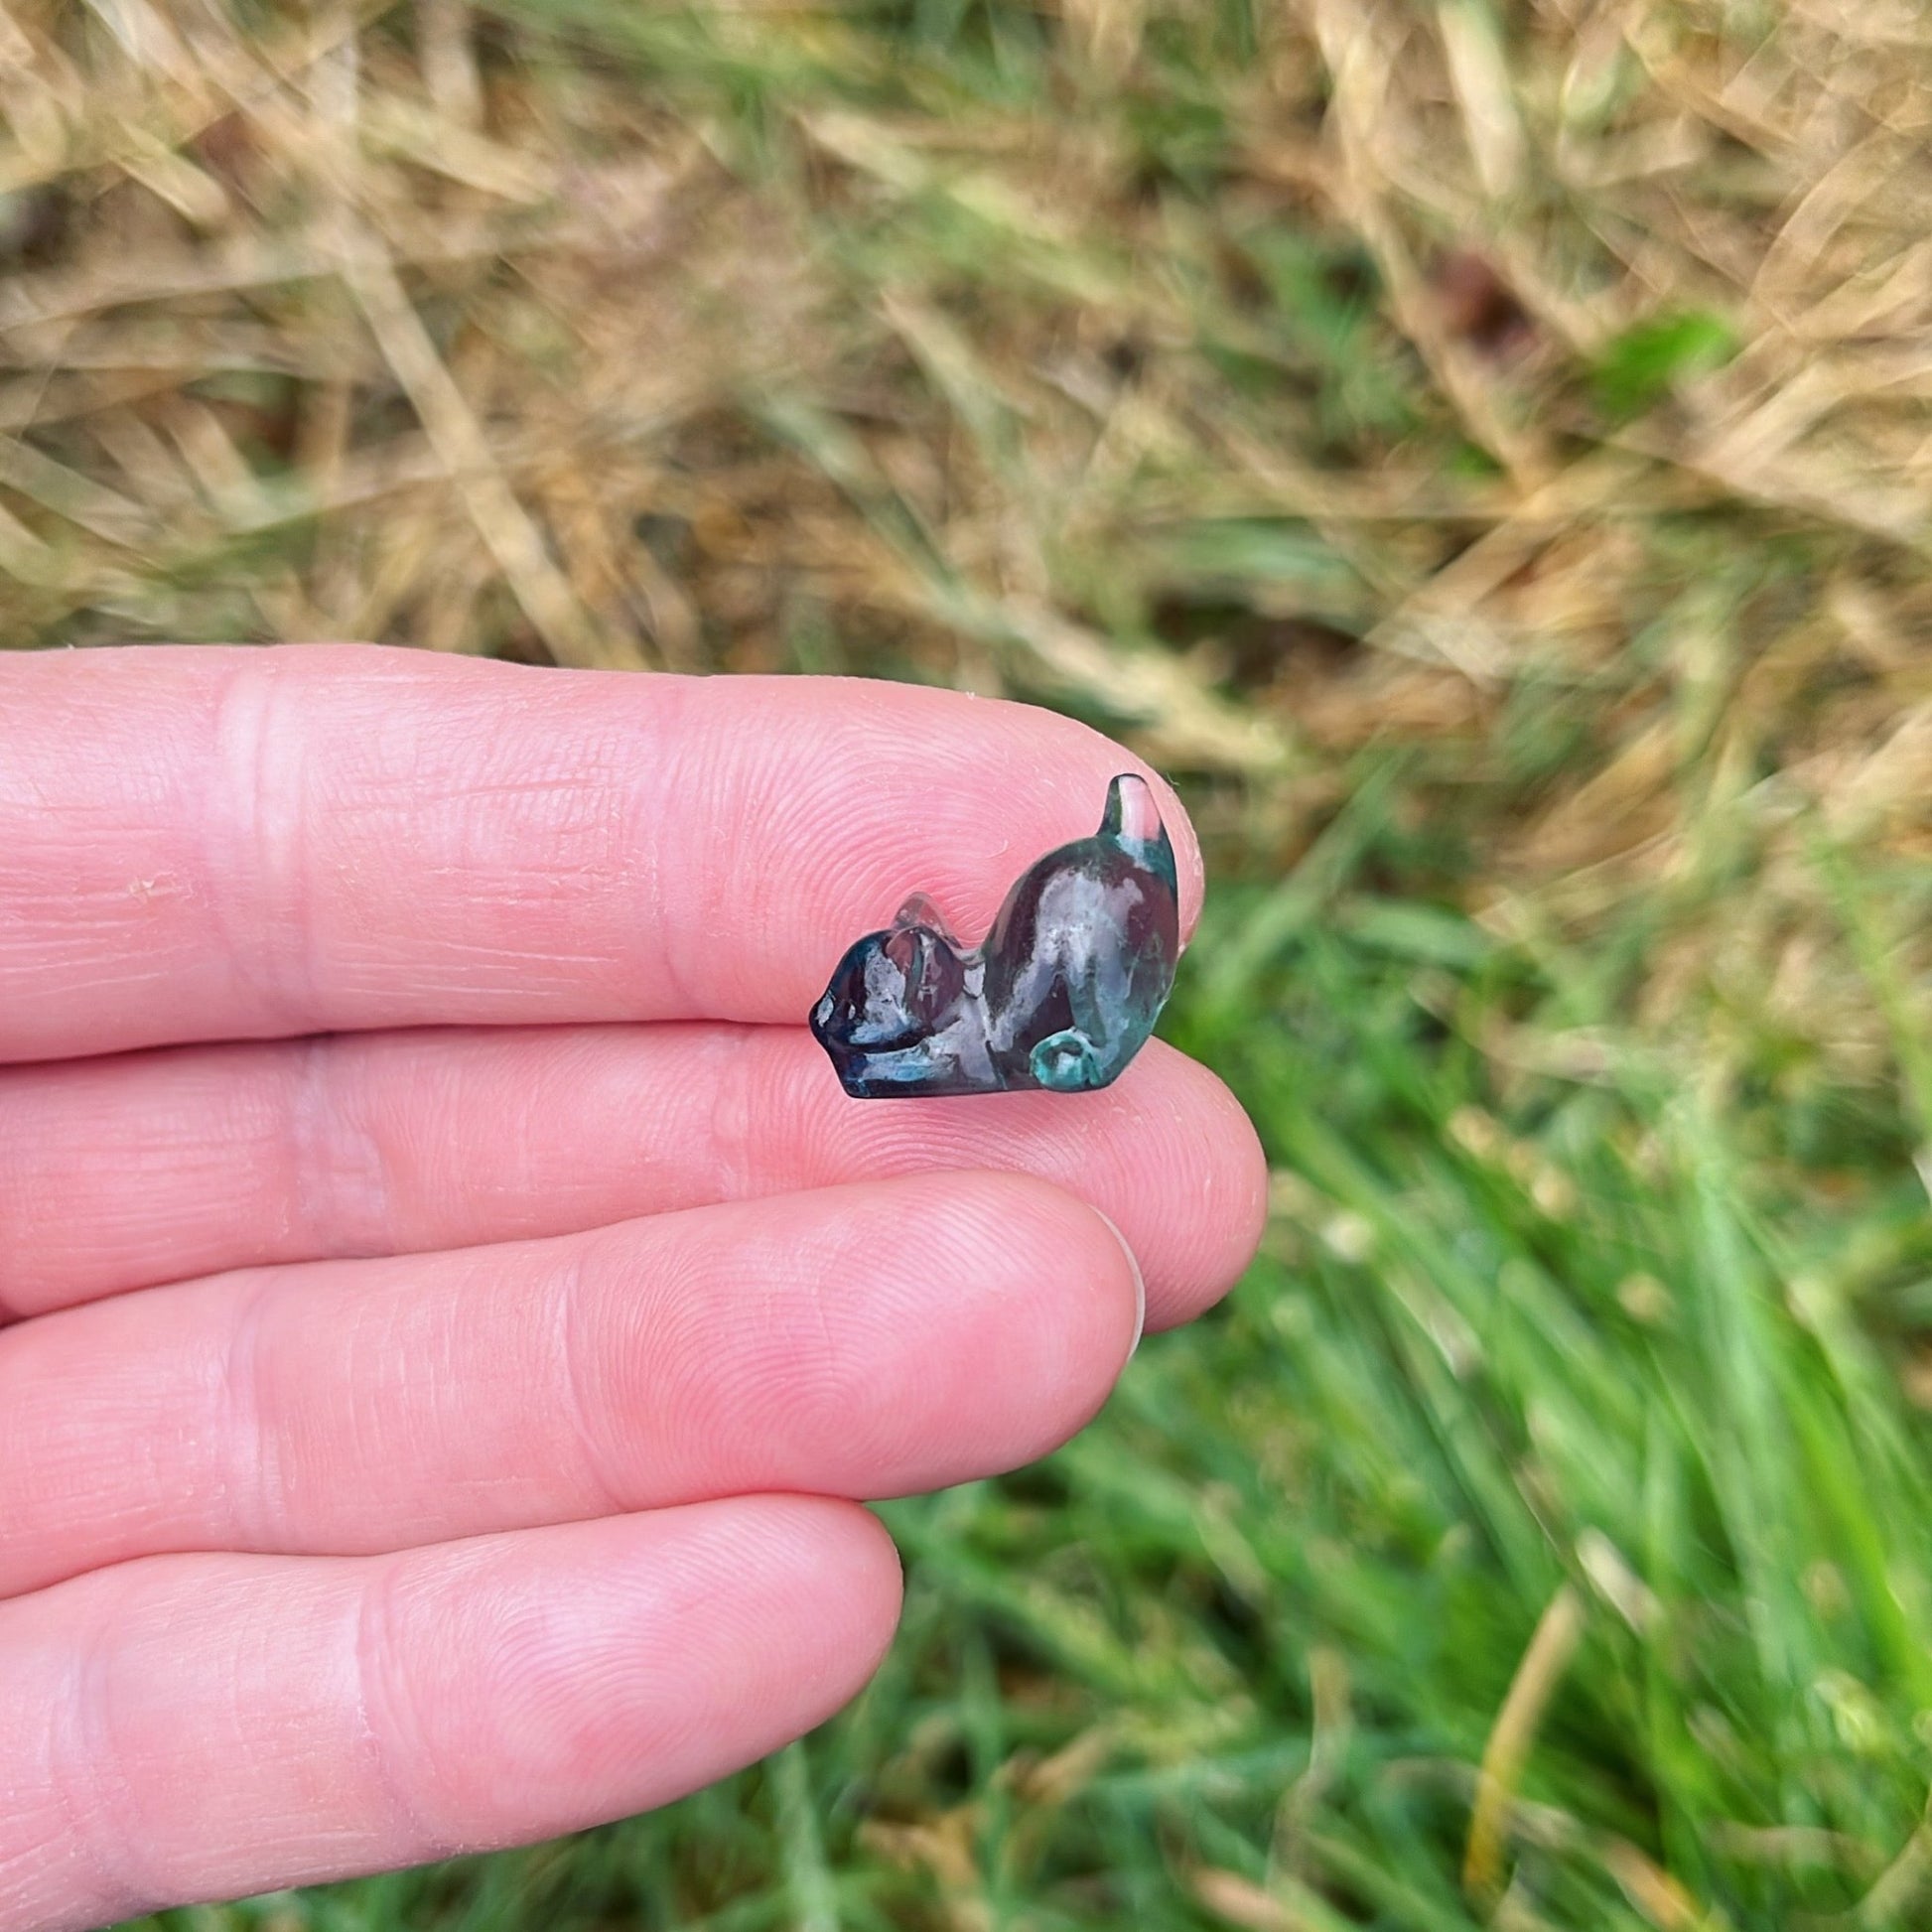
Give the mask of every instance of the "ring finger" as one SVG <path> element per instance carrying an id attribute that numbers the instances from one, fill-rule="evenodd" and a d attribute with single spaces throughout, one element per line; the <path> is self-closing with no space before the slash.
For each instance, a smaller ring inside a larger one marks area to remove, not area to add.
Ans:
<path id="1" fill-rule="evenodd" d="M 0 1594 L 16 1593 L 131 1557 L 188 1550 L 347 1555 L 769 1489 L 872 1499 L 969 1479 L 1031 1460 L 1072 1433 L 1100 1406 L 1134 1344 L 1142 1314 L 1136 1267 L 1107 1220 L 1066 1193 L 1029 1176 L 958 1172 L 687 1210 L 577 1235 L 403 1258 L 251 1270 L 118 1298 L 20 1323 L 0 1336 Z"/>

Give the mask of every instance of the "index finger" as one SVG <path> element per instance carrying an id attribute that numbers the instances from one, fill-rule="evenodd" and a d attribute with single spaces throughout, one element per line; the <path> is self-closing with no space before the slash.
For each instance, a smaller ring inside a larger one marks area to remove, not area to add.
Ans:
<path id="1" fill-rule="evenodd" d="M 925 889 L 969 937 L 986 928 L 1012 879 L 1043 851 L 1094 830 L 1112 774 L 1137 769 L 1153 782 L 1178 856 L 1183 932 L 1199 909 L 1199 851 L 1173 793 L 1138 760 L 1087 728 L 1041 710 L 933 689 L 843 679 L 668 676 L 538 669 L 366 645 L 0 654 L 0 1061 L 69 1056 L 175 1041 L 422 1025 L 693 1018 L 799 1024 L 847 943 L 886 921 L 910 889 Z"/>

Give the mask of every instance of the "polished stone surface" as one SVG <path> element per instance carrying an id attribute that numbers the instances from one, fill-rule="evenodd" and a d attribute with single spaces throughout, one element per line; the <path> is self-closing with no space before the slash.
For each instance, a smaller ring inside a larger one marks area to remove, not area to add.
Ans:
<path id="1" fill-rule="evenodd" d="M 982 947 L 966 951 L 924 894 L 907 898 L 889 928 L 863 936 L 847 950 L 810 1017 L 811 1031 L 825 1047 L 847 1092 L 856 1097 L 956 1095 L 1022 1089 L 1079 1092 L 1103 1088 L 1116 1078 L 1147 1038 L 1172 989 L 1178 949 L 1175 858 L 1149 785 L 1136 774 L 1113 779 L 1098 833 L 1048 852 L 1015 882 Z"/>

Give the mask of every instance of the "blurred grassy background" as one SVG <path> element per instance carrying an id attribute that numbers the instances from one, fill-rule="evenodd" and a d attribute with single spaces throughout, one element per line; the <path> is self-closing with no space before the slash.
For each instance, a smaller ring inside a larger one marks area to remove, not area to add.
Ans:
<path id="1" fill-rule="evenodd" d="M 362 636 L 567 663 L 865 672 L 1056 703 L 1134 742 L 1184 785 L 1218 880 L 1167 1031 L 1237 1085 L 1277 1167 L 1266 1255 L 1222 1311 L 1146 1349 L 1100 1426 L 1042 1467 L 890 1511 L 911 1574 L 905 1632 L 874 1689 L 806 1745 L 664 1814 L 532 1853 L 155 1921 L 179 1932 L 1077 1928 L 1873 1928 L 1932 1924 L 1932 23 L 1915 0 L 877 0 L 670 7 L 653 0 L 8 0 L 0 45 L 0 600 L 14 641 Z"/>

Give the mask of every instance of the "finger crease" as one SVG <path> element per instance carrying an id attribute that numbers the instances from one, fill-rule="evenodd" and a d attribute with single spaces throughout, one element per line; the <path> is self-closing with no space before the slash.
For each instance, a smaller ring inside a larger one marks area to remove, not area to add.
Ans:
<path id="1" fill-rule="evenodd" d="M 154 1873 L 140 1862 L 139 1849 L 149 1840 L 113 1734 L 108 1684 L 112 1659 L 105 1633 L 112 1619 L 97 1612 L 86 1620 L 71 1650 L 50 1728 L 48 1770 L 51 1792 L 97 1891 L 93 1907 L 106 1923 L 135 1916 L 167 1894 Z"/>
<path id="2" fill-rule="evenodd" d="M 367 1255 L 379 1252 L 391 1220 L 391 1180 L 379 1142 L 368 1123 L 366 1081 L 353 1081 L 354 1101 L 345 1098 L 350 1067 L 366 1064 L 340 1035 L 315 1035 L 301 1042 L 293 1063 L 285 1133 L 291 1173 L 289 1189 L 309 1252 L 319 1255 Z"/>
<path id="3" fill-rule="evenodd" d="M 397 1841 L 389 1850 L 390 1863 L 420 1863 L 446 1855 L 455 1848 L 431 1828 L 398 1772 L 397 1727 L 380 1660 L 398 1654 L 390 1625 L 394 1588 L 402 1568 L 396 1560 L 380 1562 L 370 1583 L 360 1593 L 353 1636 L 355 1717 L 359 1753 L 367 1769 L 383 1828 Z M 378 1720 L 378 1711 L 386 1715 L 386 1722 Z"/>
<path id="4" fill-rule="evenodd" d="M 249 864 L 207 863 L 206 878 L 235 882 L 232 907 L 215 902 L 211 908 L 236 980 L 261 997 L 294 1033 L 316 1009 L 315 945 L 304 871 L 303 751 L 307 740 L 299 718 L 283 725 L 282 668 L 273 652 L 259 652 L 232 674 L 220 700 L 216 730 L 218 768 L 226 778 L 227 813 L 209 812 L 207 825 L 247 853 Z"/>
<path id="5" fill-rule="evenodd" d="M 557 1302 L 553 1346 L 557 1365 L 556 1380 L 563 1398 L 563 1415 L 577 1449 L 578 1458 L 601 1515 L 624 1514 L 630 1509 L 621 1485 L 615 1479 L 605 1434 L 594 1422 L 595 1405 L 587 1396 L 585 1385 L 586 1340 L 582 1313 L 587 1305 L 587 1244 L 576 1244 L 554 1287 Z"/>
<path id="6" fill-rule="evenodd" d="M 221 1364 L 220 1506 L 225 1513 L 235 1548 L 270 1551 L 283 1548 L 288 1515 L 278 1441 L 268 1422 L 262 1395 L 265 1311 L 278 1279 L 271 1271 L 259 1271 L 246 1290 L 231 1325 Z"/>

